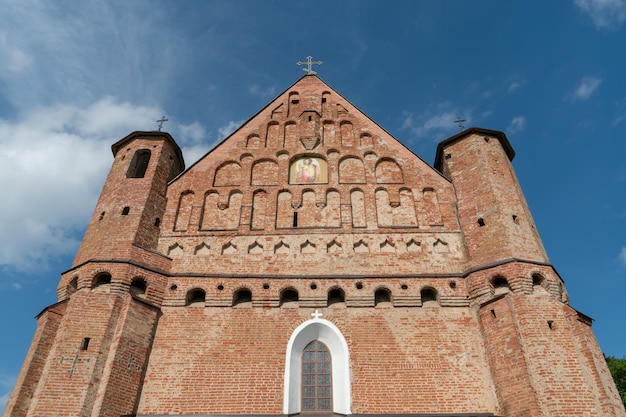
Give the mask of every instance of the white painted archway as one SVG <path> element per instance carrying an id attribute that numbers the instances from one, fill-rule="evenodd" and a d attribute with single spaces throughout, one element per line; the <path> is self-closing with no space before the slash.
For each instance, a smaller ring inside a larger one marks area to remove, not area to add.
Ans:
<path id="1" fill-rule="evenodd" d="M 301 409 L 301 363 L 303 350 L 311 341 L 318 340 L 324 343 L 330 350 L 332 361 L 333 407 L 333 413 L 350 414 L 351 393 L 350 384 L 350 364 L 348 347 L 344 337 L 336 326 L 328 320 L 320 319 L 316 313 L 314 318 L 303 323 L 294 331 L 287 345 L 285 368 L 283 414 L 290 414 L 299 413 Z"/>

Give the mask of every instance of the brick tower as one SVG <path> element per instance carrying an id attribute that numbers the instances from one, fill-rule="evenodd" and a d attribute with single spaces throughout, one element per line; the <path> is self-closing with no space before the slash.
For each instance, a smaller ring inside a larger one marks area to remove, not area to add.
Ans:
<path id="1" fill-rule="evenodd" d="M 34 340 L 5 411 L 5 416 L 191 416 L 325 414 L 505 417 L 626 416 L 588 318 L 571 307 L 561 278 L 550 264 L 510 162 L 515 154 L 504 133 L 472 127 L 440 143 L 434 168 L 423 161 L 316 76 L 306 74 L 185 172 L 181 151 L 168 133 L 135 132 L 113 145 L 114 162 L 72 268 L 63 274 L 58 289 L 59 302 L 41 312 Z"/>

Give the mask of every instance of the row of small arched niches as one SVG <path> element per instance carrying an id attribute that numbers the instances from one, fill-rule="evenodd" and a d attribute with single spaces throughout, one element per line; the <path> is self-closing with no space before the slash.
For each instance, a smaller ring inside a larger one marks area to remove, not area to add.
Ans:
<path id="1" fill-rule="evenodd" d="M 185 305 L 194 305 L 206 302 L 206 289 L 195 287 L 187 290 L 185 298 Z M 494 295 L 512 291 L 508 281 L 504 276 L 497 275 L 490 280 L 490 286 Z M 246 287 L 239 287 L 233 292 L 232 305 L 234 306 L 252 302 L 252 291 Z M 327 291 L 327 305 L 345 303 L 345 292 L 340 286 L 332 286 Z M 420 297 L 422 304 L 429 303 L 438 303 L 439 297 L 439 292 L 431 286 L 423 286 L 420 291 Z M 285 287 L 280 292 L 279 304 L 299 302 L 299 293 L 294 287 Z M 392 292 L 388 287 L 378 286 L 374 292 L 374 298 L 375 304 L 392 302 Z M 147 289 L 147 283 L 143 278 L 137 277 L 131 281 L 129 291 L 136 296 L 145 296 Z M 92 282 L 92 289 L 111 284 L 111 275 L 107 273 L 100 273 L 95 276 Z M 536 272 L 532 277 L 532 288 L 547 288 L 547 280 Z M 71 295 L 77 288 L 77 276 L 67 285 L 67 296 Z M 355 287 L 359 290 L 363 289 L 363 282 L 355 282 Z M 178 291 L 177 284 L 170 284 L 169 291 Z M 456 289 L 456 281 L 450 280 L 449 285 L 452 290 Z M 311 282 L 309 286 L 311 290 L 317 290 L 317 283 Z M 220 292 L 225 290 L 224 284 L 218 284 L 216 289 Z M 399 285 L 401 290 L 408 290 L 408 285 L 404 283 Z M 263 290 L 270 289 L 269 283 L 263 283 Z"/>

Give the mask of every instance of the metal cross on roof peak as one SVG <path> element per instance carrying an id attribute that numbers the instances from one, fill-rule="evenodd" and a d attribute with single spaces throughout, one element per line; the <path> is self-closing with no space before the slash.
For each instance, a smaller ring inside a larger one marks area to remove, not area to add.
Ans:
<path id="1" fill-rule="evenodd" d="M 468 120 L 461 118 L 460 116 L 455 120 L 454 119 L 453 123 L 457 123 L 461 131 L 463 131 L 465 128 L 464 124 L 462 124 Z"/>
<path id="2" fill-rule="evenodd" d="M 307 65 L 307 68 L 303 68 L 303 71 L 307 72 L 307 74 L 312 75 L 314 75 L 318 73 L 312 70 L 312 65 L 320 65 L 324 63 L 321 61 L 312 61 L 312 56 L 307 56 L 307 61 L 305 62 L 297 62 L 297 65 Z"/>
<path id="3" fill-rule="evenodd" d="M 161 131 L 164 122 L 168 121 L 168 119 L 163 116 L 162 117 L 160 120 L 156 120 L 156 121 L 158 124 L 158 131 Z"/>

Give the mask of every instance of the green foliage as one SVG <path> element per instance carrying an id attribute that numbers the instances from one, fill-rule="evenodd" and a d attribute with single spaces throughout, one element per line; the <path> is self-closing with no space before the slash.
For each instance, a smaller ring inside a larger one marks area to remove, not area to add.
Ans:
<path id="1" fill-rule="evenodd" d="M 607 363 L 609 369 L 612 375 L 615 382 L 621 398 L 626 407 L 626 358 L 619 359 L 615 357 L 611 356 L 605 356 Z"/>

